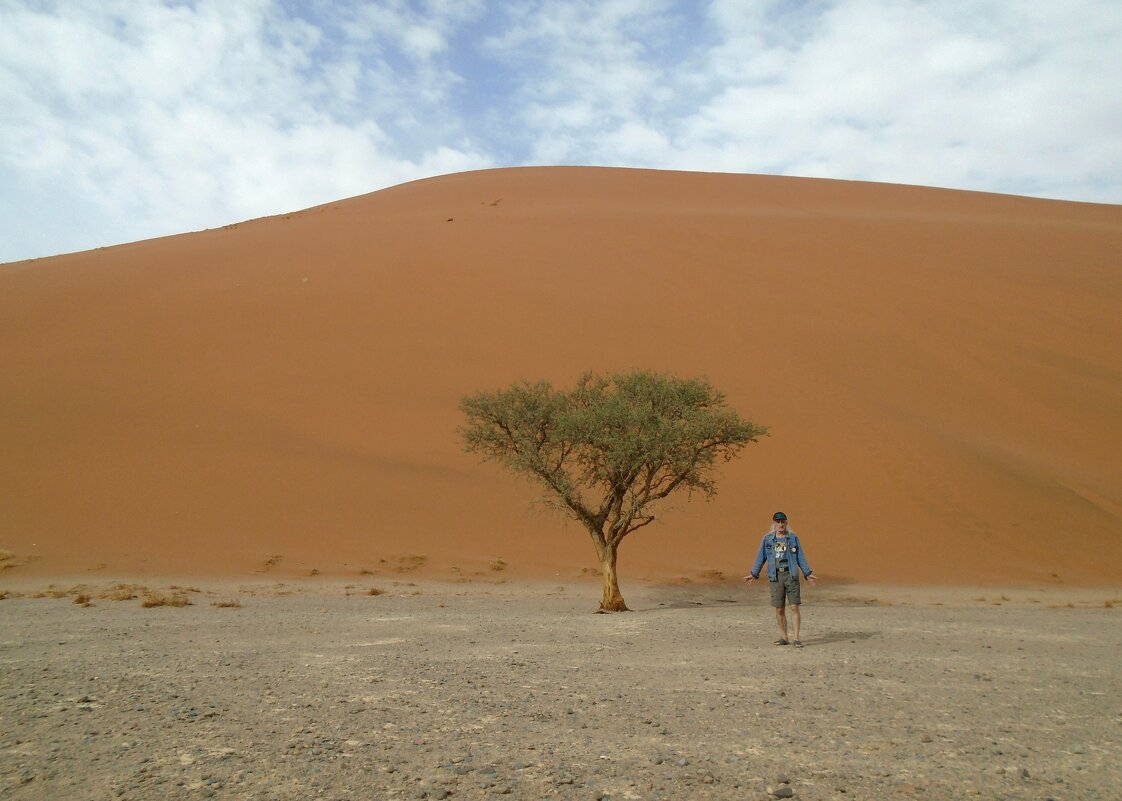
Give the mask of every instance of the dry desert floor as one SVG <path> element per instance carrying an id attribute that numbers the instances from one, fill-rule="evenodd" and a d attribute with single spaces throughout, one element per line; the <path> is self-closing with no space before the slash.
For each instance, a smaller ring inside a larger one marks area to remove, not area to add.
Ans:
<path id="1" fill-rule="evenodd" d="M 142 606 L 149 590 L 110 583 L 5 585 L 0 603 L 0 799 L 482 799 L 767 799 L 1117 799 L 1122 791 L 1122 600 L 1115 591 L 996 591 L 830 587 L 804 591 L 804 648 L 778 647 L 765 590 L 728 582 L 703 585 L 623 584 L 632 613 L 595 615 L 598 587 L 590 583 L 415 582 L 364 576 L 348 584 L 336 579 L 179 584 L 146 579 L 150 591 L 189 599 L 188 606 Z"/>

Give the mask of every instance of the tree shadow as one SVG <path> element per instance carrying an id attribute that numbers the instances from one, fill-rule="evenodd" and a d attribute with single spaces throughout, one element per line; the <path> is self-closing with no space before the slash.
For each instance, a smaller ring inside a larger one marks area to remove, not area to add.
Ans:
<path id="1" fill-rule="evenodd" d="M 742 604 L 743 600 L 731 598 L 714 598 L 705 600 L 689 599 L 682 599 L 670 601 L 660 601 L 652 605 L 644 605 L 631 610 L 640 613 L 663 611 L 667 610 L 700 609 Z"/>

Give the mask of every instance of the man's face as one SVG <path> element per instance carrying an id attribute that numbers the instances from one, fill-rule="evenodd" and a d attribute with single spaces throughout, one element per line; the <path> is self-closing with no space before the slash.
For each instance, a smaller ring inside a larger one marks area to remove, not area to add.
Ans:
<path id="1" fill-rule="evenodd" d="M 787 520 L 776 520 L 777 529 L 777 533 L 781 534 L 785 534 L 787 530 Z"/>

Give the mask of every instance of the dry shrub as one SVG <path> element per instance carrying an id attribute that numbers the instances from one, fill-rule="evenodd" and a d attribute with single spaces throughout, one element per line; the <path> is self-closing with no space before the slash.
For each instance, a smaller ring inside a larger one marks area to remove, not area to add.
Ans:
<path id="1" fill-rule="evenodd" d="M 173 607 L 184 607 L 192 604 L 187 596 L 182 593 L 165 594 L 157 592 L 151 592 L 143 599 L 142 606 L 145 608 L 150 608 L 166 606 Z"/>
<path id="2" fill-rule="evenodd" d="M 726 578 L 724 573 L 722 571 L 714 569 L 709 569 L 701 572 L 699 575 L 703 580 L 715 582 L 723 582 Z"/>
<path id="3" fill-rule="evenodd" d="M 505 570 L 507 566 L 507 564 L 502 558 L 498 558 L 491 562 L 490 569 L 495 572 L 501 572 Z"/>
<path id="4" fill-rule="evenodd" d="M 1113 609 L 1117 604 L 1122 603 L 1122 599 L 1114 598 L 1105 600 L 1103 606 L 1108 609 Z"/>
<path id="5" fill-rule="evenodd" d="M 14 553 L 5 549 L 0 549 L 0 571 L 10 569 L 16 567 L 15 557 Z"/>
<path id="6" fill-rule="evenodd" d="M 220 608 L 241 608 L 242 604 L 238 600 L 235 599 L 231 600 L 219 600 L 212 602 L 212 606 Z"/>
<path id="7" fill-rule="evenodd" d="M 148 592 L 147 588 L 142 585 L 128 584 L 117 584 L 112 588 L 101 593 L 98 597 L 103 600 L 122 601 L 132 600 L 137 598 L 139 592 Z"/>
<path id="8" fill-rule="evenodd" d="M 359 570 L 358 575 L 365 576 L 374 575 L 374 572 L 368 569 L 364 568 Z"/>
<path id="9" fill-rule="evenodd" d="M 264 570 L 269 571 L 279 563 L 283 557 L 282 555 L 272 555 L 267 557 L 264 564 Z"/>
<path id="10" fill-rule="evenodd" d="M 377 596 L 385 594 L 386 590 L 378 587 L 371 587 L 366 594 L 370 596 Z"/>
<path id="11" fill-rule="evenodd" d="M 310 571 L 309 576 L 316 576 L 320 574 L 320 570 L 316 568 L 312 568 Z"/>
<path id="12" fill-rule="evenodd" d="M 93 605 L 91 601 L 91 596 L 85 593 L 79 593 L 75 597 L 73 602 L 84 607 L 88 607 Z"/>
<path id="13" fill-rule="evenodd" d="M 19 593 L 7 590 L 0 590 L 0 601 L 8 598 L 21 597 Z"/>

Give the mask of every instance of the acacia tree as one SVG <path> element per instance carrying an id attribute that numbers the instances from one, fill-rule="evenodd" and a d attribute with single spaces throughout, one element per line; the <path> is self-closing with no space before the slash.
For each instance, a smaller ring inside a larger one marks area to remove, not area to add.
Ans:
<path id="1" fill-rule="evenodd" d="M 646 370 L 608 376 L 585 374 L 571 391 L 556 390 L 547 382 L 517 384 L 505 390 L 477 393 L 460 401 L 468 423 L 461 429 L 466 449 L 547 487 L 547 497 L 589 531 L 602 567 L 603 591 L 600 612 L 627 611 L 617 580 L 617 550 L 625 536 L 655 521 L 655 504 L 677 490 L 700 491 L 709 499 L 715 494 L 714 466 L 730 459 L 749 443 L 767 434 L 767 428 L 742 419 L 726 402 L 724 396 L 703 379 L 682 379 Z"/>

